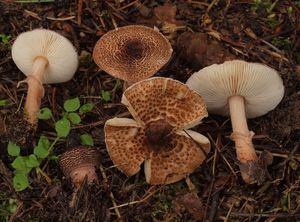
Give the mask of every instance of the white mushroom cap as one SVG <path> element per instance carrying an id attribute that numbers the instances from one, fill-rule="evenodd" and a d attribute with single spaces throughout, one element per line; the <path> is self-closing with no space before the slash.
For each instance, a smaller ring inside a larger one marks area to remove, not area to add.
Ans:
<path id="1" fill-rule="evenodd" d="M 202 69 L 194 74 L 188 79 L 187 84 L 188 86 L 196 91 L 204 98 L 209 112 L 221 115 L 229 115 L 228 100 L 229 97 L 237 95 L 244 97 L 245 101 L 245 106 L 246 116 L 249 118 L 257 117 L 265 114 L 276 107 L 283 97 L 284 93 L 284 89 L 283 82 L 277 71 L 265 65 L 257 63 L 251 63 L 239 60 L 232 60 L 219 65 L 215 64 Z"/>
<path id="2" fill-rule="evenodd" d="M 53 31 L 42 29 L 36 29 L 34 30 L 25 32 L 19 35 L 15 41 L 12 47 L 12 57 L 17 66 L 26 76 L 30 75 L 32 71 L 32 67 L 34 62 L 37 57 L 41 57 L 46 58 L 48 62 L 44 75 L 43 83 L 59 83 L 68 81 L 72 78 L 77 68 L 78 64 L 78 56 L 76 51 L 74 47 L 70 41 L 66 38 L 59 34 Z"/>

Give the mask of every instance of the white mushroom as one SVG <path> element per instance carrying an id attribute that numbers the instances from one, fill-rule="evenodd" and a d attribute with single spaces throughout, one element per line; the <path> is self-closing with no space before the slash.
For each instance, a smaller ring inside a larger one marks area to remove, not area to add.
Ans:
<path id="1" fill-rule="evenodd" d="M 46 84 L 66 82 L 72 78 L 78 66 L 78 56 L 74 47 L 70 41 L 61 35 L 53 31 L 42 29 L 37 29 L 31 31 L 25 32 L 19 35 L 12 46 L 12 57 L 17 66 L 27 77 L 25 81 L 28 83 L 28 89 L 25 107 L 25 111 L 29 123 L 36 124 L 37 120 L 36 115 L 40 108 L 41 99 L 44 93 L 44 89 L 42 84 Z"/>
<path id="2" fill-rule="evenodd" d="M 274 69 L 259 63 L 250 63 L 238 60 L 229 61 L 219 65 L 211 65 L 193 74 L 187 81 L 187 85 L 199 93 L 204 99 L 207 105 L 209 112 L 221 115 L 230 115 L 232 124 L 233 131 L 231 138 L 235 141 L 237 157 L 241 164 L 241 173 L 244 181 L 250 183 L 256 181 L 255 173 L 250 170 L 257 168 L 252 166 L 257 163 L 257 156 L 252 142 L 253 132 L 248 129 L 246 118 L 254 118 L 265 114 L 276 107 L 283 97 L 284 93 L 284 88 L 282 80 L 279 75 Z"/>

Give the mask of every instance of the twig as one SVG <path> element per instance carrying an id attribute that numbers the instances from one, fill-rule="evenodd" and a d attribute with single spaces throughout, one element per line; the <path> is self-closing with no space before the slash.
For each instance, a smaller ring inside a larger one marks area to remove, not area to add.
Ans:
<path id="1" fill-rule="evenodd" d="M 83 0 L 78 0 L 77 9 L 77 21 L 78 25 L 81 25 L 82 19 L 82 14 Z"/>
<path id="2" fill-rule="evenodd" d="M 96 121 L 96 122 L 84 125 L 80 125 L 72 127 L 72 129 L 77 129 L 89 127 L 94 127 L 100 125 L 104 125 L 105 121 L 106 123 L 106 118 L 105 120 Z M 117 117 L 125 117 L 129 115 L 131 113 L 127 112 L 123 112 L 125 113 L 122 113 L 116 116 Z"/>
<path id="3" fill-rule="evenodd" d="M 134 1 L 126 5 L 119 8 L 118 8 L 121 12 L 124 8 L 125 9 L 135 4 L 137 4 L 135 3 L 139 1 L 137 0 Z"/>
<path id="4" fill-rule="evenodd" d="M 216 161 L 218 150 L 217 152 L 217 148 L 216 146 L 213 158 L 212 175 L 213 177 L 211 181 L 211 186 L 209 188 L 209 192 L 208 197 L 206 203 L 205 209 L 203 217 L 204 219 L 202 220 L 206 221 L 208 208 L 212 193 L 213 187 L 214 187 L 215 179 L 215 171 Z"/>
<path id="5" fill-rule="evenodd" d="M 232 211 L 234 207 L 234 204 L 236 203 L 233 203 L 228 212 L 224 221 L 225 222 L 229 221 L 229 218 Z"/>
<path id="6" fill-rule="evenodd" d="M 73 16 L 68 16 L 70 17 L 61 18 L 47 17 L 46 18 L 50 20 L 57 21 L 64 21 L 71 20 L 77 17 Z"/>
<path id="7" fill-rule="evenodd" d="M 289 154 L 284 154 L 272 152 L 270 152 L 273 156 L 283 158 L 290 158 L 290 154 L 289 156 Z M 296 159 L 300 161 L 300 156 L 298 155 L 293 155 L 291 158 L 294 159 Z M 256 150 L 256 153 L 261 154 L 263 151 Z"/>
<path id="8" fill-rule="evenodd" d="M 206 11 L 206 14 L 208 14 L 211 9 L 215 4 L 218 0 L 213 0 L 208 7 Z"/>
<path id="9" fill-rule="evenodd" d="M 218 202 L 220 194 L 220 190 L 214 193 L 212 198 L 211 205 L 209 213 L 208 221 L 211 222 L 215 221 L 216 211 L 217 213 L 218 207 L 218 203 L 220 202 Z"/>
<path id="10" fill-rule="evenodd" d="M 143 198 L 141 200 L 135 201 L 130 202 L 126 203 L 116 206 L 109 208 L 110 210 L 118 208 L 126 207 L 127 206 L 136 204 L 141 203 L 147 200 L 148 199 L 154 194 L 162 188 L 164 186 L 162 186 L 160 187 L 152 192 L 151 192 Z M 148 191 L 154 187 L 156 186 L 152 186 Z"/>
<path id="11" fill-rule="evenodd" d="M 260 217 L 269 218 L 273 217 L 280 218 L 300 218 L 300 213 L 296 214 L 275 214 L 259 213 L 247 213 L 235 212 L 231 212 L 230 214 L 231 216 L 240 217 Z"/>
<path id="12" fill-rule="evenodd" d="M 211 140 L 216 148 L 216 149 L 219 153 L 221 157 L 229 168 L 234 175 L 236 178 L 237 176 L 233 168 L 230 164 L 228 160 L 226 158 L 221 152 L 221 149 L 220 148 L 212 138 L 210 134 L 208 134 L 209 139 Z"/>
<path id="13" fill-rule="evenodd" d="M 114 196 L 111 190 L 110 189 L 110 194 L 109 194 L 113 205 L 113 209 L 114 209 L 116 214 L 119 220 L 121 217 L 121 215 L 119 211 L 116 203 L 115 200 Z M 100 170 L 105 183 L 106 183 L 109 188 L 109 182 L 104 169 L 102 165 L 100 165 Z M 109 209 L 111 209 L 110 207 Z"/>
<path id="14" fill-rule="evenodd" d="M 186 184 L 187 184 L 190 191 L 192 191 L 196 190 L 196 187 L 195 186 L 191 180 L 189 176 L 187 176 L 186 179 Z"/>

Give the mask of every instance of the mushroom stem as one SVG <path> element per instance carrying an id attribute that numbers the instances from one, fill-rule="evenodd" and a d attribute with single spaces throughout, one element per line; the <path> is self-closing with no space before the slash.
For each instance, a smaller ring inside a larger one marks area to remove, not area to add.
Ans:
<path id="1" fill-rule="evenodd" d="M 233 132 L 230 138 L 235 141 L 235 143 L 237 158 L 242 164 L 246 164 L 252 161 L 257 160 L 257 156 L 252 141 L 253 132 L 250 132 L 248 128 L 246 116 L 245 111 L 245 102 L 243 97 L 238 95 L 230 97 L 228 102 L 229 104 L 230 113 L 232 125 Z M 241 168 L 241 173 L 244 181 L 250 183 L 251 181 L 251 175 L 247 172 Z"/>
<path id="2" fill-rule="evenodd" d="M 132 82 L 124 81 L 123 86 L 123 92 L 128 88 L 136 82 Z"/>
<path id="3" fill-rule="evenodd" d="M 27 117 L 27 121 L 31 124 L 34 125 L 37 123 L 37 119 L 36 115 L 40 108 L 41 102 L 41 100 L 44 94 L 44 90 L 43 85 L 42 85 L 44 72 L 46 67 L 48 63 L 47 59 L 43 57 L 37 57 L 33 63 L 32 74 L 30 74 L 27 78 L 28 89 L 27 94 L 25 105 L 25 112 Z"/>

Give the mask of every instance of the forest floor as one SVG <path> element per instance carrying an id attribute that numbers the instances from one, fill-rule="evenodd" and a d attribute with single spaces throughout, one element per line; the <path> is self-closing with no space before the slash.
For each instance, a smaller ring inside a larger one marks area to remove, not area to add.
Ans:
<path id="1" fill-rule="evenodd" d="M 63 102 L 77 96 L 82 104 L 91 103 L 95 105 L 91 111 L 81 116 L 81 123 L 72 126 L 72 132 L 68 138 L 57 140 L 50 157 L 42 161 L 39 170 L 33 170 L 28 174 L 29 187 L 17 193 L 13 184 L 14 170 L 11 164 L 15 158 L 7 153 L 8 140 L 0 138 L 0 221 L 240 221 L 300 221 L 300 44 L 300 1 L 218 0 L 211 1 L 187 0 L 168 1 L 162 0 L 111 0 L 103 1 L 81 0 L 76 1 L 64 0 L 55 0 L 26 3 L 15 1 L 0 0 L 0 112 L 2 116 L 18 115 L 22 117 L 22 109 L 27 88 L 25 83 L 17 88 L 17 83 L 25 78 L 23 73 L 17 68 L 11 57 L 11 46 L 20 33 L 37 28 L 47 28 L 58 32 L 68 38 L 75 46 L 80 56 L 80 65 L 73 79 L 65 84 L 46 85 L 41 107 L 48 107 L 52 112 L 55 121 L 63 115 Z M 114 167 L 106 150 L 104 138 L 103 126 L 106 120 L 115 117 L 131 117 L 126 108 L 121 104 L 122 86 L 119 81 L 98 68 L 92 59 L 93 46 L 101 36 L 110 30 L 123 26 L 140 24 L 158 28 L 170 41 L 174 50 L 171 61 L 155 75 L 176 79 L 184 83 L 196 71 L 206 66 L 233 58 L 265 64 L 277 70 L 283 79 L 285 87 L 285 96 L 276 109 L 261 117 L 248 120 L 249 128 L 255 132 L 253 140 L 258 156 L 264 149 L 273 154 L 273 162 L 268 168 L 271 177 L 261 184 L 245 184 L 241 178 L 234 148 L 234 144 L 230 139 L 231 129 L 230 118 L 211 115 L 193 129 L 210 138 L 212 147 L 207 160 L 191 174 L 189 187 L 185 180 L 169 185 L 151 186 L 146 183 L 143 171 L 132 177 L 128 178 Z M 92 185 L 85 185 L 74 195 L 71 182 L 63 175 L 56 158 L 65 151 L 69 140 L 81 134 L 88 134 L 92 136 L 94 144 L 102 153 L 101 166 L 98 172 L 99 181 Z M 31 142 L 32 146 L 21 151 L 22 156 L 32 154 L 34 145 L 42 134 L 52 143 L 55 138 L 54 122 L 50 120 L 40 120 L 36 133 Z M 18 123 L 6 123 L 5 127 L 19 128 Z M 193 33 L 182 38 L 182 33 Z"/>

